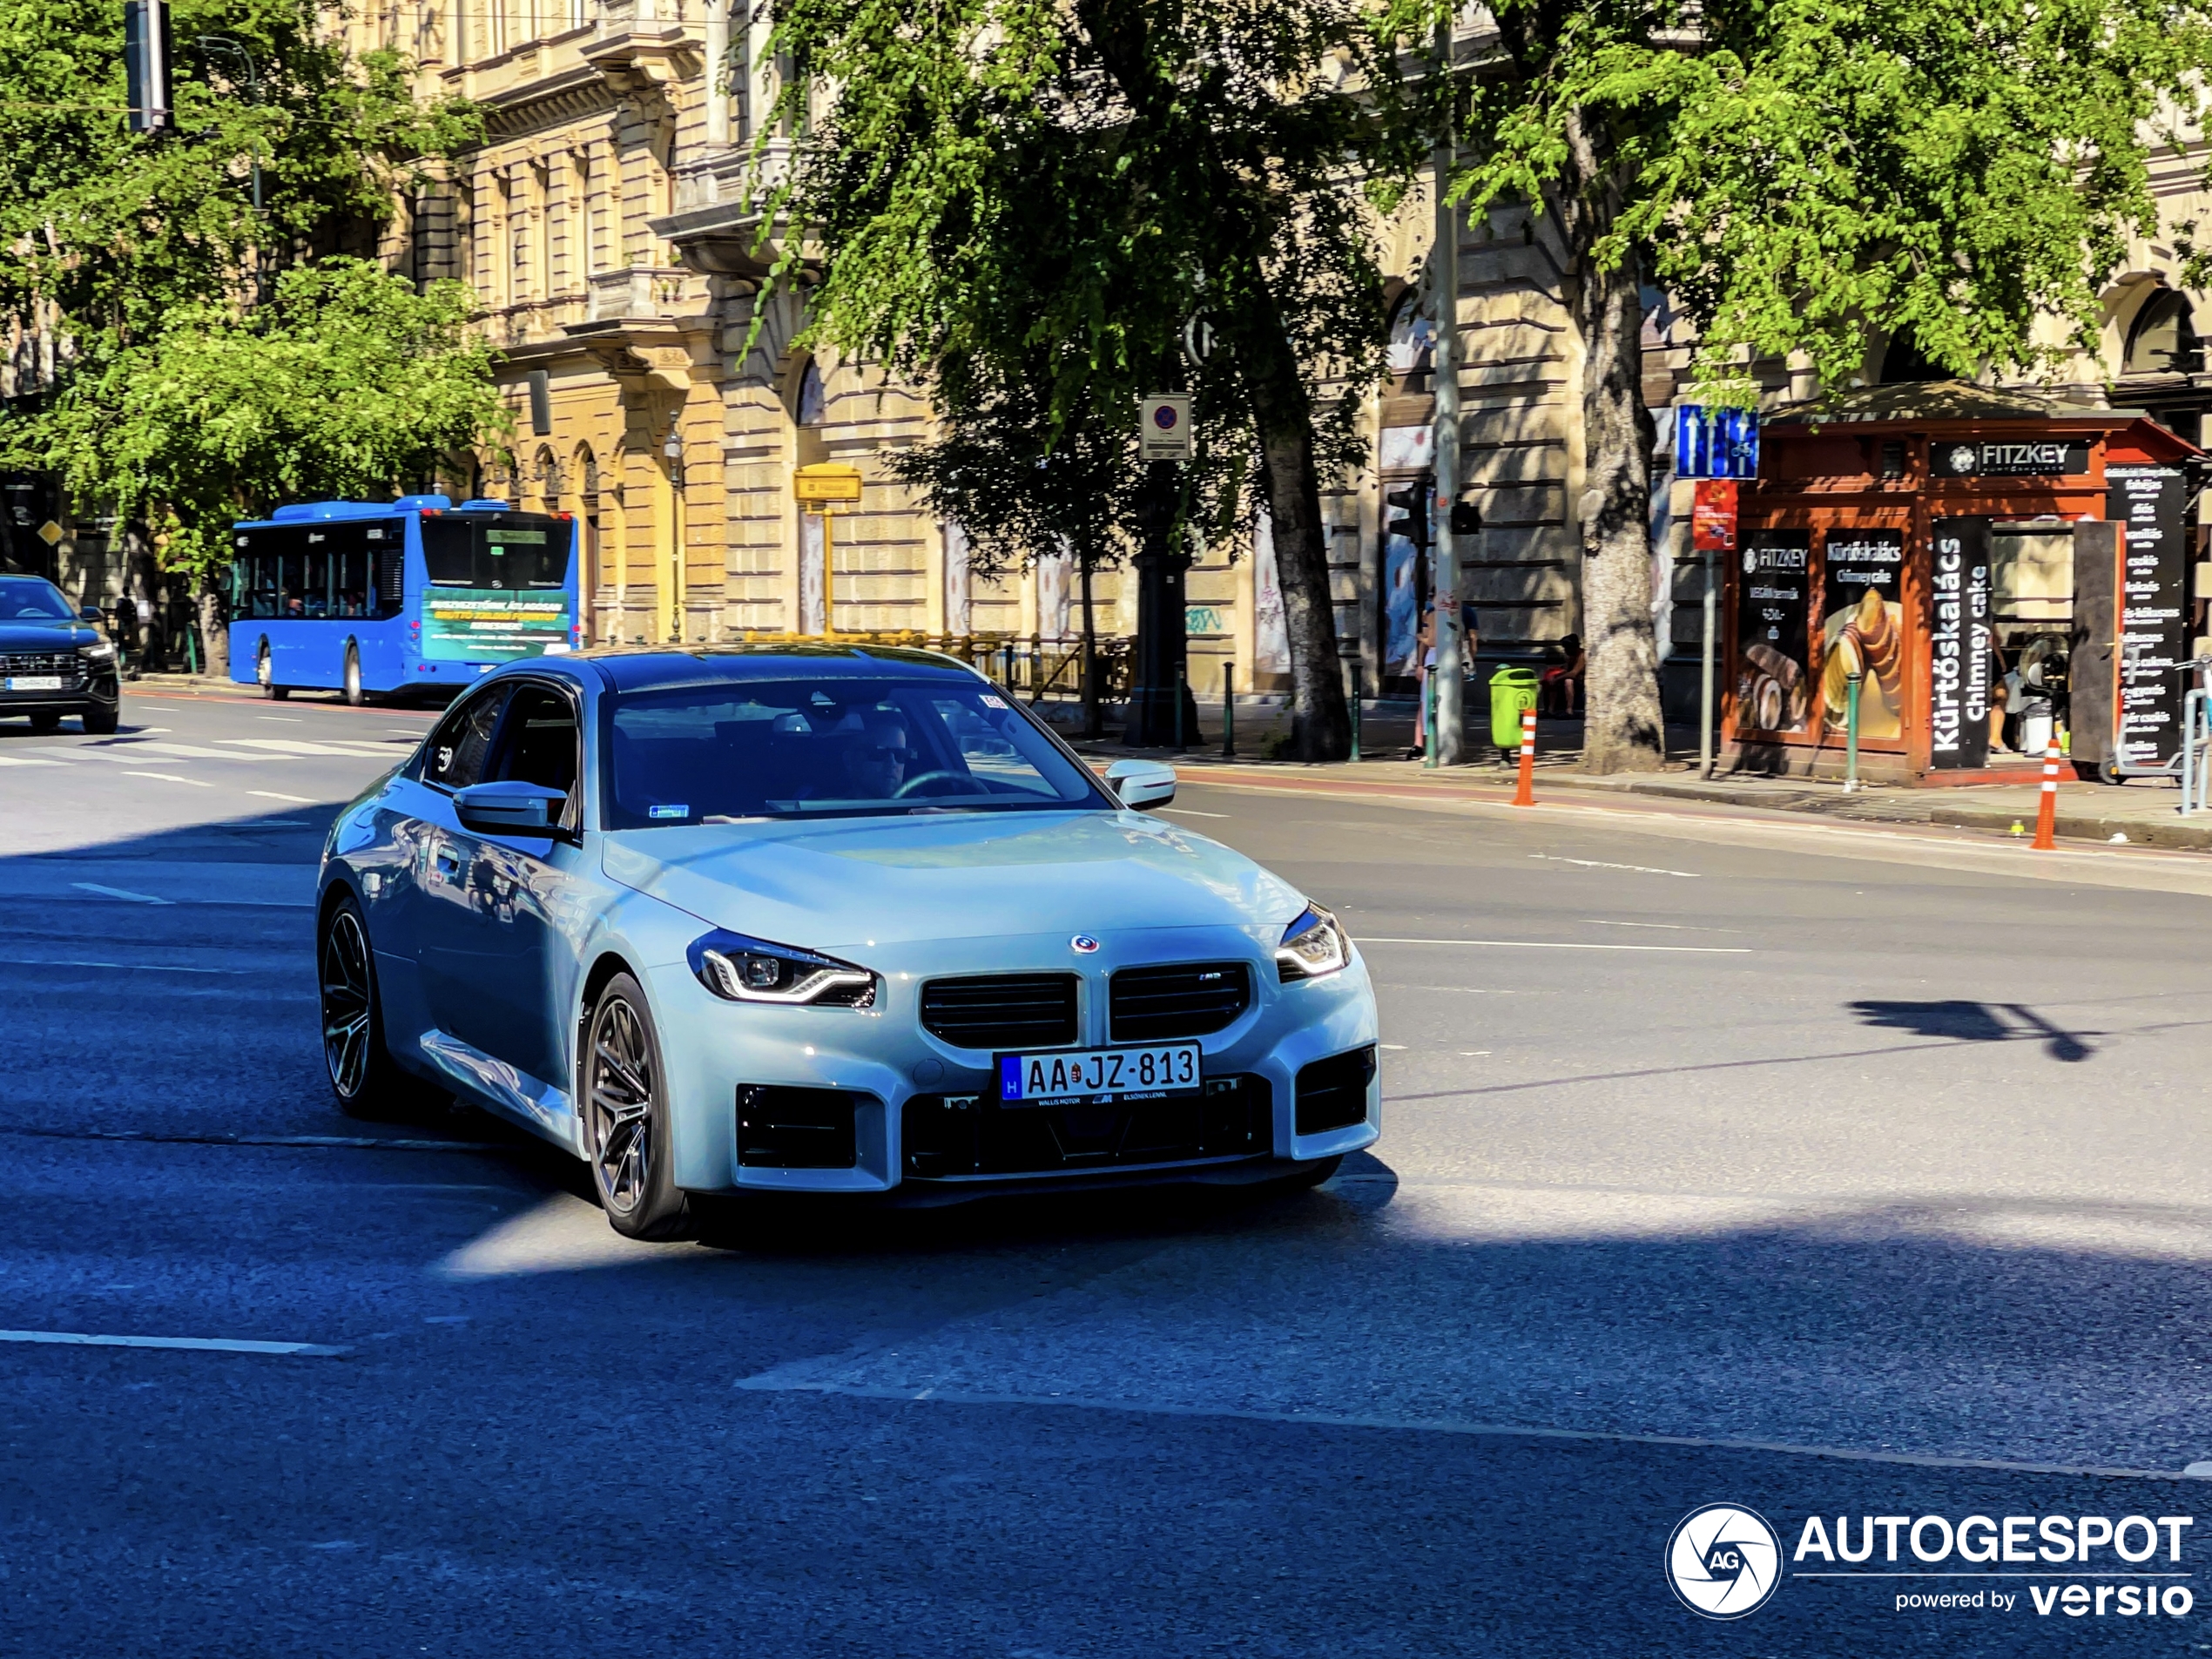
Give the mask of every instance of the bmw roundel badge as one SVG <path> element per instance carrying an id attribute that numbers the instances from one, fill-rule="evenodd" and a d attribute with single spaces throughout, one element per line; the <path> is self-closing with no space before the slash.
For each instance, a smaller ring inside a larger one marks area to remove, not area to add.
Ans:
<path id="1" fill-rule="evenodd" d="M 1069 941 L 1071 949 L 1078 954 L 1088 954 L 1096 953 L 1100 948 L 1099 941 L 1088 934 L 1077 934 Z"/>

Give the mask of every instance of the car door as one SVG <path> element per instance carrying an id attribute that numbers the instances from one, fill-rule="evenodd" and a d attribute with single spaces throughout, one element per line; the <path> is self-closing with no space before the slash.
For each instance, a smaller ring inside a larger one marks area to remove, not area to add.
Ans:
<path id="1" fill-rule="evenodd" d="M 571 688 L 553 680 L 517 681 L 501 718 L 484 772 L 484 781 L 524 781 L 562 791 L 569 798 L 558 836 L 475 835 L 470 838 L 476 891 L 482 895 L 472 916 L 474 961 L 462 966 L 470 976 L 472 998 L 465 1025 L 453 1028 L 464 1040 L 542 1082 L 569 1089 L 563 1026 L 575 990 L 576 939 L 586 885 L 580 880 L 581 745 L 577 701 Z"/>
<path id="2" fill-rule="evenodd" d="M 453 809 L 453 792 L 483 780 L 499 723 L 514 685 L 502 680 L 483 687 L 460 701 L 434 732 L 424 756 L 415 801 L 414 885 L 405 932 L 414 941 L 425 1004 L 433 1027 L 481 1049 L 477 1037 L 487 1025 L 482 1006 L 486 933 L 484 912 L 497 902 L 479 839 L 461 826 Z"/>

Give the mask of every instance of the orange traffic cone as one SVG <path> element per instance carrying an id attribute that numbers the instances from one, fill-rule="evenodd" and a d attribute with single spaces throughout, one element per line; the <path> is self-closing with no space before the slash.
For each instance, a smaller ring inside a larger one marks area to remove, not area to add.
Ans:
<path id="1" fill-rule="evenodd" d="M 1512 804 L 1517 806 L 1534 806 L 1533 774 L 1535 739 L 1536 718 L 1533 710 L 1524 710 L 1521 715 L 1521 738 L 1516 791 Z"/>
<path id="2" fill-rule="evenodd" d="M 2047 746 L 2036 826 L 2032 848 L 2054 851 L 2055 812 L 2060 755 L 2059 744 L 2054 739 Z"/>

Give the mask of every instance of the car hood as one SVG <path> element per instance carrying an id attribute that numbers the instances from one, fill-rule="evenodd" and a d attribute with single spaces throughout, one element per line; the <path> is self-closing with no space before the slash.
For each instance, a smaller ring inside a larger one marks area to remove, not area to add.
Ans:
<path id="1" fill-rule="evenodd" d="M 713 924 L 777 941 L 828 950 L 864 943 L 1200 926 L 1285 926 L 1304 908 L 1304 896 L 1264 867 L 1219 843 L 1136 813 L 937 813 L 907 818 L 688 826 L 609 833 L 603 858 L 608 875 Z"/>
<path id="2" fill-rule="evenodd" d="M 18 619 L 0 620 L 0 652 L 44 652 L 70 650 L 96 642 L 100 637 L 97 631 L 84 624 L 57 619 L 44 622 Z"/>

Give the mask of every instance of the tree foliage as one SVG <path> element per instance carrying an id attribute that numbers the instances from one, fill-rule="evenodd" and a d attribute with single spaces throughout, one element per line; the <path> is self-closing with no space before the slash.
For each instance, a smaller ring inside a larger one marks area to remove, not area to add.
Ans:
<path id="1" fill-rule="evenodd" d="M 48 409 L 18 430 L 30 457 L 60 472 L 78 497 L 112 502 L 120 514 L 151 524 L 165 566 L 206 574 L 229 562 L 228 524 L 292 499 L 375 496 L 428 476 L 443 455 L 509 423 L 491 378 L 491 349 L 465 326 L 473 302 L 460 283 L 435 282 L 424 293 L 369 261 L 340 258 L 283 272 L 268 305 L 246 314 L 219 300 L 177 307 L 152 337 L 121 346 L 66 382 Z"/>
<path id="2" fill-rule="evenodd" d="M 451 153 L 482 133 L 477 115 L 463 102 L 420 105 L 412 95 L 412 66 L 400 53 L 380 51 L 349 57 L 336 29 L 340 12 L 320 0 L 172 0 L 176 132 L 151 137 L 126 131 L 122 0 L 0 0 L 0 313 L 28 317 L 35 301 L 57 311 L 72 351 L 85 358 L 163 327 L 173 307 L 232 294 L 257 264 L 329 251 L 351 229 L 382 223 L 424 158 Z M 251 159 L 260 158 L 264 207 L 257 216 L 251 199 Z M 249 97 L 247 60 L 258 84 Z"/>
<path id="3" fill-rule="evenodd" d="M 1347 738 L 1317 481 L 1354 461 L 1357 398 L 1381 372 L 1386 329 L 1369 192 L 1391 191 L 1421 153 L 1413 129 L 1394 118 L 1397 61 L 1353 0 L 776 0 L 774 44 L 825 91 L 789 167 L 767 184 L 769 221 L 783 237 L 779 279 L 807 278 L 811 335 L 941 390 L 963 374 L 1033 413 L 1042 454 L 1076 433 L 1090 446 L 1133 445 L 1137 400 L 1148 392 L 1190 388 L 1209 470 L 1184 499 L 1202 534 L 1251 520 L 1254 483 L 1269 505 L 1283 574 L 1305 752 L 1340 753 Z M 1202 313 L 1223 345 L 1202 368 L 1183 361 L 1184 326 Z M 801 125 L 807 84 L 784 91 L 785 122 Z"/>
<path id="4" fill-rule="evenodd" d="M 2043 370 L 2093 337 L 2101 290 L 2134 236 L 2156 229 L 2148 170 L 2158 147 L 2194 135 L 2212 42 L 2201 0 L 1495 0 L 1459 89 L 1466 102 L 1456 194 L 1473 207 L 1516 200 L 1550 218 L 1574 272 L 1568 296 L 1587 352 L 1583 422 L 1591 500 L 1575 504 L 1584 533 L 1591 763 L 1602 767 L 1656 764 L 1659 728 L 1648 588 L 1635 566 L 1646 519 L 1652 430 L 1642 403 L 1642 294 L 1648 284 L 1674 293 L 1699 332 L 1698 373 L 1709 401 L 1752 401 L 1756 362 L 1802 353 L 1830 391 L 1853 384 L 1890 336 L 1908 332 L 1925 355 L 1959 375 Z M 1410 32 L 1457 10 L 1445 0 L 1399 0 L 1393 24 Z"/>

